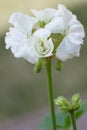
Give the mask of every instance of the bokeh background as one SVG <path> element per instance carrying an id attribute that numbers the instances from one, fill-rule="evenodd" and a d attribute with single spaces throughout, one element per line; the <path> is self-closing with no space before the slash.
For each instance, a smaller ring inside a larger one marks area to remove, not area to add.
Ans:
<path id="1" fill-rule="evenodd" d="M 20 11 L 27 14 L 32 15 L 30 11 L 31 8 L 36 9 L 42 9 L 50 7 L 55 8 L 56 8 L 58 3 L 64 4 L 68 8 L 74 13 L 76 14 L 78 18 L 84 26 L 86 34 L 87 32 L 87 0 L 0 0 L 0 130 L 36 130 L 36 127 L 47 112 L 49 112 L 49 108 L 48 97 L 47 88 L 46 73 L 44 68 L 39 74 L 34 73 L 33 69 L 34 67 L 35 66 L 29 63 L 25 60 L 21 58 L 20 59 L 16 59 L 9 50 L 6 50 L 4 40 L 5 34 L 8 30 L 9 27 L 8 20 L 11 14 L 17 11 Z M 87 42 L 87 38 L 86 36 L 84 44 L 81 49 L 81 56 L 78 58 L 73 58 L 73 59 L 63 63 L 63 66 L 62 71 L 59 72 L 55 70 L 55 62 L 53 62 L 53 74 L 54 94 L 54 98 L 55 98 L 60 95 L 64 95 L 68 98 L 70 98 L 72 94 L 79 92 L 83 100 L 87 100 Z M 85 127 L 87 128 L 87 116 L 86 116 L 82 118 L 82 125 L 78 122 L 80 126 L 79 130 L 81 129 L 86 130 Z"/>

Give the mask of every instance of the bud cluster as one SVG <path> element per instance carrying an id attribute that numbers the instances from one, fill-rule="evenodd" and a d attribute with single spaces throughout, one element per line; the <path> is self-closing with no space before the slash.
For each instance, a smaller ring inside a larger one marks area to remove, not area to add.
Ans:
<path id="1" fill-rule="evenodd" d="M 56 105 L 60 108 L 59 109 L 65 113 L 73 111 L 77 111 L 75 110 L 79 109 L 80 105 L 80 95 L 78 93 L 72 96 L 72 100 L 70 103 L 65 97 L 61 96 L 54 100 Z"/>

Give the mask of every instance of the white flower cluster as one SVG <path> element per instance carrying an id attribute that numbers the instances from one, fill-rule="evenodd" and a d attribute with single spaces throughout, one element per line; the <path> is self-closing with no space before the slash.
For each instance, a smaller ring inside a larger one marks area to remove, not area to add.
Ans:
<path id="1" fill-rule="evenodd" d="M 59 4 L 57 9 L 48 8 L 43 10 L 38 11 L 33 9 L 34 10 L 31 10 L 34 16 L 34 17 L 29 16 L 20 12 L 17 12 L 12 15 L 9 20 L 9 23 L 13 25 L 6 34 L 5 40 L 7 49 L 10 48 L 15 57 L 19 58 L 22 57 L 28 61 L 34 64 L 41 58 L 50 57 L 53 55 L 54 55 L 59 59 L 62 61 L 66 61 L 66 60 L 71 58 L 75 56 L 77 57 L 79 56 L 81 44 L 83 44 L 83 39 L 85 35 L 83 25 L 78 21 L 76 16 L 63 5 Z"/>

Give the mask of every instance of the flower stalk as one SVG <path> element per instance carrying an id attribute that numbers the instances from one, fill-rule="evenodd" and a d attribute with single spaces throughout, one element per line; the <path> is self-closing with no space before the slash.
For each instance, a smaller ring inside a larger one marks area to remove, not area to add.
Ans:
<path id="1" fill-rule="evenodd" d="M 71 119 L 73 130 L 77 130 L 75 118 L 74 113 L 74 111 L 71 111 L 70 113 Z"/>
<path id="2" fill-rule="evenodd" d="M 53 130 L 56 130 L 56 124 L 55 111 L 54 107 L 53 94 L 52 82 L 52 78 L 51 67 L 51 60 L 48 60 L 46 65 L 46 69 L 48 82 L 48 92 L 49 96 L 50 108 L 51 113 L 52 123 Z"/>

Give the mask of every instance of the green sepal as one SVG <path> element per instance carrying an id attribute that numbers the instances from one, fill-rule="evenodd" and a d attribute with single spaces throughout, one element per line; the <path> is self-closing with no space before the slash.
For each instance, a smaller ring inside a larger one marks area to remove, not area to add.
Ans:
<path id="1" fill-rule="evenodd" d="M 39 59 L 39 61 L 35 64 L 34 71 L 34 72 L 39 73 L 43 67 L 46 63 L 46 60 L 43 58 Z"/>
<path id="2" fill-rule="evenodd" d="M 48 38 L 52 38 L 53 44 L 54 42 L 54 47 L 53 54 L 57 53 L 56 52 L 56 50 L 59 45 L 64 38 L 65 36 L 65 34 L 63 34 L 57 33 L 59 34 L 55 33 L 51 33 L 50 37 Z"/>
<path id="3" fill-rule="evenodd" d="M 39 23 L 40 27 L 44 27 L 46 24 L 44 21 L 40 21 Z"/>
<path id="4" fill-rule="evenodd" d="M 72 103 L 74 104 L 71 104 L 71 109 L 74 111 L 78 110 L 80 108 L 80 104 L 76 103 Z"/>

